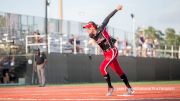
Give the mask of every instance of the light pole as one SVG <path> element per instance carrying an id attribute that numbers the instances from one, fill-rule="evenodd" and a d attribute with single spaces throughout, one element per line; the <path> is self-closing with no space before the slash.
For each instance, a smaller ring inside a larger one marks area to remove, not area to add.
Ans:
<path id="1" fill-rule="evenodd" d="M 59 5 L 57 6 L 59 6 L 58 10 L 59 18 L 59 22 L 60 28 L 59 26 L 60 31 L 59 29 L 60 35 L 60 53 L 63 53 L 63 0 L 59 0 Z"/>
<path id="2" fill-rule="evenodd" d="M 63 19 L 63 0 L 59 0 L 59 17 L 62 21 Z"/>
<path id="3" fill-rule="evenodd" d="M 48 0 L 45 0 L 45 28 L 46 42 L 46 51 L 48 55 L 48 15 L 47 17 L 48 13 L 48 9 L 47 11 L 49 4 Z"/>
<path id="4" fill-rule="evenodd" d="M 133 56 L 136 56 L 136 47 L 135 34 L 135 21 L 134 14 L 131 13 L 132 23 L 132 28 L 133 40 Z"/>

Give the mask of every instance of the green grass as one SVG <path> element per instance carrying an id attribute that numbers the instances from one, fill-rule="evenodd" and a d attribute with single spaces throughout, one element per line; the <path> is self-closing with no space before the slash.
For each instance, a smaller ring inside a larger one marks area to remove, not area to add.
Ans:
<path id="1" fill-rule="evenodd" d="M 180 80 L 178 81 L 148 81 L 134 82 L 130 82 L 130 84 L 135 85 L 147 85 L 156 84 L 154 85 L 159 84 L 163 84 L 161 85 L 166 84 L 180 84 Z M 63 84 L 47 84 L 47 86 L 93 86 L 100 85 L 98 86 L 105 85 L 106 85 L 106 82 L 101 82 L 103 83 L 77 83 Z M 0 85 L 0 87 L 10 87 L 21 86 L 19 87 L 26 86 L 39 86 L 37 85 L 14 85 L 16 84 L 10 85 L 11 84 L 7 85 Z M 112 82 L 113 85 L 124 85 L 124 83 L 122 82 Z"/>
<path id="2" fill-rule="evenodd" d="M 141 85 L 148 84 L 146 85 L 151 84 L 180 84 L 180 80 L 178 81 L 148 81 L 134 82 L 130 82 L 130 84 L 137 85 Z M 86 86 L 101 85 L 106 85 L 106 82 L 101 82 L 103 83 L 78 83 L 64 84 L 48 84 L 48 86 L 80 86 L 81 85 Z M 124 85 L 124 83 L 122 82 L 112 82 L 114 86 L 115 85 Z"/>

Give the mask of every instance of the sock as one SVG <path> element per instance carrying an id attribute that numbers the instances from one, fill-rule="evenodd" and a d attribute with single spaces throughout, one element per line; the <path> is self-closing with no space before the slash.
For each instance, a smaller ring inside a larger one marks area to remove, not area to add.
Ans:
<path id="1" fill-rule="evenodd" d="M 112 84 L 111 86 L 111 82 L 110 75 L 108 74 L 104 76 L 104 80 L 105 79 L 107 83 L 109 88 L 113 88 Z"/>
<path id="2" fill-rule="evenodd" d="M 127 88 L 131 88 L 131 87 L 127 78 L 125 74 L 124 74 L 120 76 L 121 78 L 125 84 Z"/>

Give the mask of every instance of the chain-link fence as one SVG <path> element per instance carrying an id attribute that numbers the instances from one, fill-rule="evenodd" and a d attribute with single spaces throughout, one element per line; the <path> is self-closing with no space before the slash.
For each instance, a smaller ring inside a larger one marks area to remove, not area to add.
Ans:
<path id="1" fill-rule="evenodd" d="M 40 47 L 41 49 L 45 51 L 48 44 L 49 46 L 49 52 L 70 53 L 79 54 L 77 53 L 94 54 L 98 54 L 98 47 L 93 44 L 90 45 L 88 44 L 90 40 L 88 37 L 87 33 L 84 31 L 82 27 L 85 23 L 78 22 L 74 21 L 70 21 L 54 19 L 48 19 L 48 37 L 45 36 L 44 18 L 40 17 L 22 15 L 16 14 L 6 13 L 0 12 L 0 22 L 1 20 L 0 27 L 0 34 L 1 38 L 0 39 L 0 43 L 6 43 L 10 41 L 14 44 L 20 46 L 21 46 L 20 53 L 21 54 L 29 53 L 33 49 L 31 46 L 35 47 L 36 46 Z M 108 26 L 108 30 L 111 35 L 112 36 L 118 39 L 121 43 L 125 41 L 129 43 L 131 42 L 130 32 Z M 41 45 L 33 45 L 31 44 L 30 46 L 26 47 L 28 42 L 26 38 L 31 36 L 31 40 L 33 37 L 34 33 L 37 33 L 43 36 L 44 35 L 43 39 L 44 47 L 41 43 L 37 43 Z M 47 43 L 46 42 L 45 44 L 46 40 L 48 40 Z M 72 41 L 75 40 L 77 41 Z M 26 49 L 29 48 L 31 49 Z"/>
<path id="2" fill-rule="evenodd" d="M 89 39 L 87 34 L 83 29 L 82 27 L 85 23 L 78 22 L 74 21 L 70 21 L 54 19 L 48 19 L 48 35 L 46 36 L 44 32 L 45 30 L 44 22 L 44 18 L 40 17 L 31 16 L 0 12 L 0 42 L 1 54 L 5 54 L 6 52 L 11 50 L 12 47 L 14 51 L 16 52 L 12 54 L 20 54 L 33 53 L 33 49 L 39 48 L 43 51 L 47 51 L 48 50 L 49 53 L 53 52 L 57 53 L 61 53 L 84 54 L 101 54 L 102 52 L 98 47 L 93 41 Z M 131 56 L 133 54 L 132 49 L 132 38 L 132 32 L 130 31 L 126 31 L 119 28 L 113 28 L 109 26 L 108 27 L 107 29 L 111 36 L 112 36 L 117 39 L 116 46 L 118 47 L 119 51 L 119 55 Z M 142 48 L 144 47 L 139 48 L 137 44 L 137 56 L 150 57 L 162 57 L 179 58 L 179 46 L 175 47 L 176 46 L 162 46 L 165 48 L 152 47 L 149 45 L 145 45 L 145 49 Z M 48 49 L 45 48 L 47 48 L 48 45 Z"/>

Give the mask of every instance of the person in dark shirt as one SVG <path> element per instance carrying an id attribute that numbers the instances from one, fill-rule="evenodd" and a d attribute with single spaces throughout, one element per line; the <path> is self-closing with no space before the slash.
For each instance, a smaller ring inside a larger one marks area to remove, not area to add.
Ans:
<path id="1" fill-rule="evenodd" d="M 74 52 L 75 51 L 74 48 L 74 39 L 76 38 L 76 52 L 80 53 L 80 51 L 81 53 L 83 49 L 80 47 L 80 40 L 78 38 L 73 35 L 72 34 L 72 38 L 69 39 L 69 42 L 72 46 L 72 52 Z"/>
<path id="2" fill-rule="evenodd" d="M 37 51 L 36 49 L 35 58 L 35 66 L 37 67 L 37 71 L 39 84 L 40 87 L 44 87 L 45 85 L 45 66 L 47 62 L 47 59 L 45 53 L 41 53 L 39 49 Z"/>
<path id="3" fill-rule="evenodd" d="M 10 68 L 11 68 L 10 64 L 11 60 L 10 62 L 10 57 L 6 56 L 5 56 L 2 62 L 3 70 L 3 83 L 9 83 L 10 81 Z"/>
<path id="4" fill-rule="evenodd" d="M 128 80 L 125 74 L 119 64 L 117 59 L 118 55 L 118 50 L 114 45 L 114 44 L 116 41 L 114 38 L 110 37 L 109 33 L 106 31 L 106 27 L 110 19 L 117 11 L 122 10 L 122 6 L 120 4 L 117 8 L 106 17 L 101 26 L 97 26 L 93 21 L 88 22 L 85 26 L 82 27 L 86 29 L 86 30 L 89 35 L 90 38 L 94 39 L 97 44 L 98 44 L 103 51 L 104 56 L 105 58 L 101 64 L 100 66 L 100 70 L 104 78 L 107 82 L 108 86 L 108 91 L 107 96 L 111 96 L 114 90 L 114 89 L 111 83 L 110 76 L 107 70 L 107 67 L 110 66 L 112 66 L 111 67 L 123 81 L 125 84 L 127 88 L 127 94 L 130 95 L 134 92 L 128 81 Z"/>
<path id="5" fill-rule="evenodd" d="M 42 37 L 40 35 L 39 31 L 35 31 L 37 32 L 33 32 L 34 36 L 33 39 L 34 37 L 34 43 L 42 43 L 43 41 Z"/>

